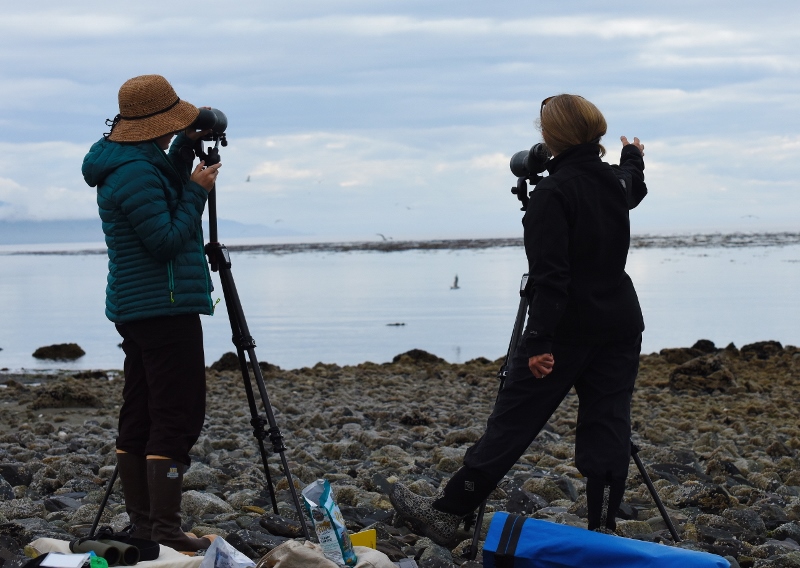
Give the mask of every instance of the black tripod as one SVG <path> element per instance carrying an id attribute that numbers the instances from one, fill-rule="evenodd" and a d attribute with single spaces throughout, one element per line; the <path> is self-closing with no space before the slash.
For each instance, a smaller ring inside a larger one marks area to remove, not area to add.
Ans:
<path id="1" fill-rule="evenodd" d="M 218 242 L 217 231 L 216 198 L 216 188 L 209 193 L 208 205 L 209 217 L 209 243 L 204 247 L 211 269 L 219 274 L 232 331 L 232 341 L 236 347 L 251 416 L 250 424 L 253 428 L 253 435 L 257 440 L 274 513 L 278 514 L 278 506 L 267 462 L 268 456 L 264 441 L 268 436 L 272 444 L 272 451 L 280 456 L 282 466 L 305 538 L 310 538 L 304 515 L 285 454 L 285 448 L 282 434 L 278 428 L 255 351 L 255 340 L 250 334 L 231 271 L 231 262 L 227 248 Z M 202 151 L 202 141 L 198 141 L 196 149 L 198 156 L 209 166 L 219 162 L 218 139 L 216 145 L 207 154 Z M 255 380 L 265 414 L 261 416 L 258 411 L 252 381 Z M 266 431 L 264 426 L 270 425 Z"/>
<path id="2" fill-rule="evenodd" d="M 522 335 L 525 318 L 528 308 L 528 301 L 525 291 L 528 280 L 528 274 L 523 274 L 520 286 L 520 300 L 509 346 L 502 365 L 497 374 L 499 381 L 498 397 L 504 386 L 508 373 L 509 362 L 516 350 Z M 631 455 L 655 503 L 658 508 L 673 539 L 677 543 L 680 539 L 669 516 L 660 499 L 645 468 L 638 455 L 639 448 L 631 442 Z M 485 500 L 478 509 L 471 545 L 466 557 L 470 560 L 474 560 L 477 555 L 478 545 L 486 504 Z"/>

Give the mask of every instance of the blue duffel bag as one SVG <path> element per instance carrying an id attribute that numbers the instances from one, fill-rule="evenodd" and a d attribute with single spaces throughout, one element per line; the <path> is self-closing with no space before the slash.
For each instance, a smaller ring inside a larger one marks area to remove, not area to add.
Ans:
<path id="1" fill-rule="evenodd" d="M 499 512 L 494 514 L 483 549 L 484 568 L 596 568 L 600 567 L 629 568 L 730 568 L 729 562 L 720 556 L 708 553 L 689 550 L 589 531 L 584 529 Z"/>

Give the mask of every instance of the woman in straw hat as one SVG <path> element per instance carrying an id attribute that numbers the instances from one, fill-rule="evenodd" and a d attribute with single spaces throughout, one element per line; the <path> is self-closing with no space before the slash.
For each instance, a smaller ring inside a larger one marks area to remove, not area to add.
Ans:
<path id="1" fill-rule="evenodd" d="M 631 144 L 623 135 L 620 166 L 612 166 L 600 160 L 606 151 L 599 141 L 606 132 L 606 121 L 596 106 L 581 96 L 562 94 L 544 100 L 540 108 L 540 132 L 553 158 L 547 165 L 548 175 L 533 189 L 524 219 L 524 243 L 529 265 L 528 289 L 529 310 L 526 330 L 509 363 L 508 375 L 482 437 L 465 453 L 464 466 L 451 477 L 437 498 L 417 496 L 401 483 L 395 484 L 389 497 L 399 515 L 407 519 L 419 532 L 444 545 L 453 544 L 459 522 L 482 503 L 525 451 L 573 386 L 579 398 L 576 432 L 575 465 L 585 478 L 589 530 L 615 530 L 614 518 L 622 501 L 630 458 L 630 403 L 639 361 L 643 320 L 636 292 L 625 268 L 630 240 L 629 210 L 637 206 L 645 196 L 643 146 L 637 137 Z"/>
<path id="2" fill-rule="evenodd" d="M 221 163 L 205 168 L 202 161 L 192 170 L 194 143 L 203 133 L 190 128 L 200 110 L 179 98 L 167 80 L 159 75 L 144 75 L 126 81 L 119 90 L 119 114 L 109 123 L 112 129 L 94 144 L 84 159 L 82 171 L 88 186 L 97 187 L 97 199 L 110 261 L 106 292 L 106 314 L 123 338 L 125 381 L 117 442 L 117 461 L 127 508 L 136 537 L 150 539 L 187 553 L 207 548 L 211 541 L 181 532 L 180 504 L 183 473 L 190 463 L 189 452 L 201 432 L 205 413 L 205 367 L 200 314 L 213 314 L 211 278 L 205 258 L 201 219 L 209 191 L 213 189 Z"/>

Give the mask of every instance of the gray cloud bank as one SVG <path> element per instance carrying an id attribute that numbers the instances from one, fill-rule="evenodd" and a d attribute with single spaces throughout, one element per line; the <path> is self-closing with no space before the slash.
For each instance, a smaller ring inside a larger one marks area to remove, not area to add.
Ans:
<path id="1" fill-rule="evenodd" d="M 199 105 L 212 105 L 228 113 L 230 145 L 224 151 L 219 193 L 220 216 L 313 235 L 388 235 L 396 237 L 514 236 L 520 231 L 518 204 L 508 191 L 514 181 L 507 164 L 511 154 L 539 140 L 533 124 L 541 98 L 560 92 L 581 93 L 601 107 L 609 123 L 608 161 L 616 161 L 619 135 L 638 136 L 645 142 L 649 196 L 631 218 L 634 232 L 785 230 L 793 228 L 800 212 L 795 196 L 799 177 L 798 38 L 795 27 L 800 6 L 792 2 L 674 2 L 653 6 L 572 2 L 546 6 L 528 2 L 308 2 L 280 5 L 255 1 L 178 4 L 148 1 L 134 3 L 84 2 L 67 7 L 55 0 L 7 6 L 0 27 L 0 127 L 0 220 L 88 219 L 97 215 L 93 192 L 80 178 L 80 162 L 88 147 L 106 128 L 102 121 L 116 114 L 116 93 L 123 80 L 147 72 L 168 76 L 181 97 Z"/>

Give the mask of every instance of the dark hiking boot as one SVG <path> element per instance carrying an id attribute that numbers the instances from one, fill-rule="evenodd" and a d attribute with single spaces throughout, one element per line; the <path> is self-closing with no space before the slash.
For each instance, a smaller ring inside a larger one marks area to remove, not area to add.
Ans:
<path id="1" fill-rule="evenodd" d="M 594 532 L 610 535 L 618 536 L 615 530 L 602 526 L 599 527 L 591 529 Z"/>
<path id="2" fill-rule="evenodd" d="M 446 484 L 441 493 L 433 503 L 433 507 L 438 510 L 453 515 L 464 517 L 471 514 L 480 506 L 496 487 L 496 483 L 492 482 L 478 470 L 465 466 L 455 473 Z"/>
<path id="3" fill-rule="evenodd" d="M 184 553 L 192 553 L 209 548 L 211 540 L 205 537 L 199 538 L 184 533 L 181 528 L 182 479 L 186 466 L 171 459 L 147 459 L 148 484 L 150 496 L 150 519 L 152 523 L 152 539 L 162 545 L 167 546 Z"/>
<path id="4" fill-rule="evenodd" d="M 137 538 L 148 540 L 151 538 L 152 524 L 150 520 L 150 500 L 147 479 L 147 466 L 146 457 L 128 453 L 116 453 L 118 470 L 122 485 L 126 509 L 132 527 L 131 536 Z"/>
<path id="5" fill-rule="evenodd" d="M 586 489 L 588 520 L 588 530 L 594 530 L 600 528 L 608 529 L 613 533 L 616 529 L 615 518 L 621 504 L 625 488 L 625 480 L 612 480 L 606 481 L 596 478 L 587 478 Z"/>
<path id="6" fill-rule="evenodd" d="M 462 517 L 437 510 L 432 506 L 436 498 L 419 496 L 400 483 L 395 483 L 389 496 L 391 502 L 399 516 L 411 524 L 414 530 L 419 534 L 427 537 L 437 544 L 452 549 L 457 543 L 456 534 Z"/>

